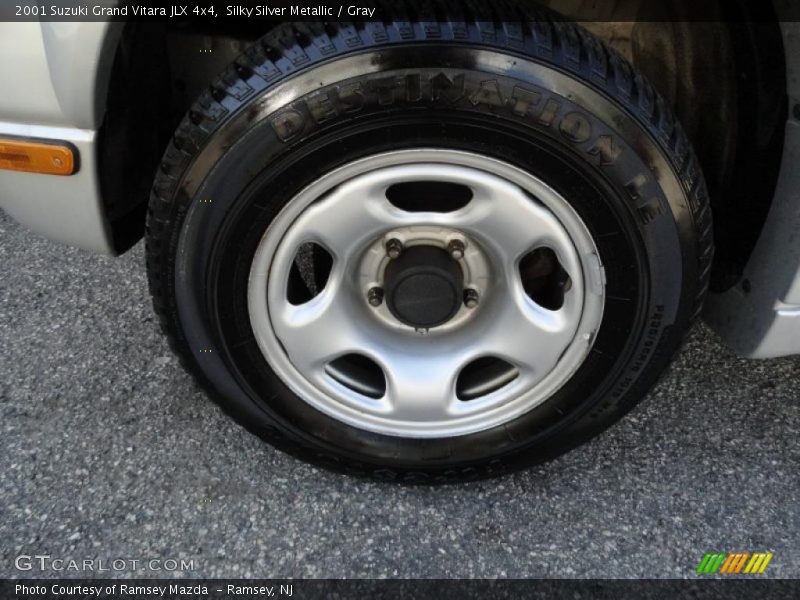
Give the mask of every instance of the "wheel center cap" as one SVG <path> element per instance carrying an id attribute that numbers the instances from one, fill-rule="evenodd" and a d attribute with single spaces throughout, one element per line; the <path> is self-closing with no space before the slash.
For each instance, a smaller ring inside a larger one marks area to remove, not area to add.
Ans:
<path id="1" fill-rule="evenodd" d="M 398 258 L 393 260 L 387 265 L 385 273 L 385 288 L 387 305 L 393 316 L 405 324 L 417 328 L 429 328 L 444 324 L 456 314 L 461 306 L 463 294 L 463 275 L 461 267 L 443 249 L 427 245 L 408 247 Z"/>

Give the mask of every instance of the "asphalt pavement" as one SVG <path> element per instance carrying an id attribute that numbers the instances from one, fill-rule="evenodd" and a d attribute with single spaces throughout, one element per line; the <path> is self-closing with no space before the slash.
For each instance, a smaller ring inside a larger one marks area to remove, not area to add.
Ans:
<path id="1" fill-rule="evenodd" d="M 92 560 L 95 567 L 124 559 L 124 568 L 106 573 L 121 576 L 247 577 L 691 577 L 704 554 L 711 551 L 773 551 L 766 576 L 800 578 L 800 357 L 753 362 L 734 357 L 704 325 L 697 326 L 671 368 L 641 406 L 608 432 L 552 463 L 497 480 L 439 488 L 398 486 L 361 481 L 308 466 L 267 446 L 221 413 L 177 363 L 156 325 L 147 291 L 142 243 L 120 259 L 100 257 L 54 244 L 28 232 L 0 214 L 0 576 L 76 576 L 81 573 L 51 568 L 19 572 L 20 556 L 49 555 L 51 560 Z M 168 560 L 184 561 L 186 568 L 174 570 Z"/>

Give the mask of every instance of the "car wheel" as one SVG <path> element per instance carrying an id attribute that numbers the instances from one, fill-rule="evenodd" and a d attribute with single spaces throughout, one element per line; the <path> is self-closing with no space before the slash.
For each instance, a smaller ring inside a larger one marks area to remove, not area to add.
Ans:
<path id="1" fill-rule="evenodd" d="M 437 482 L 492 476 L 557 456 L 608 427 L 639 401 L 664 369 L 699 309 L 706 291 L 712 253 L 710 213 L 704 183 L 690 145 L 666 104 L 628 63 L 580 27 L 526 11 L 515 23 L 455 21 L 282 25 L 249 48 L 192 107 L 166 153 L 151 196 L 147 236 L 148 271 L 155 307 L 175 350 L 222 407 L 252 432 L 303 459 L 345 472 L 398 481 Z"/>

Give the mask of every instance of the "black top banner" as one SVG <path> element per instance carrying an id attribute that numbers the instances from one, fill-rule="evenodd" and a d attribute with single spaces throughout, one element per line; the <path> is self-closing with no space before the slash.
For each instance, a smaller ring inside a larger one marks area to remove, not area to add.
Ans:
<path id="1" fill-rule="evenodd" d="M 721 21 L 790 22 L 800 21 L 800 0 L 463 0 L 351 0 L 347 1 L 255 0 L 180 0 L 171 4 L 148 0 L 0 0 L 0 21 L 176 21 L 197 19 L 211 21 L 306 21 L 310 20 L 365 21 L 387 21 L 403 17 L 411 23 L 437 19 L 512 20 L 524 20 L 527 12 L 545 7 L 554 19 L 620 22 L 651 21 L 715 22 Z"/>

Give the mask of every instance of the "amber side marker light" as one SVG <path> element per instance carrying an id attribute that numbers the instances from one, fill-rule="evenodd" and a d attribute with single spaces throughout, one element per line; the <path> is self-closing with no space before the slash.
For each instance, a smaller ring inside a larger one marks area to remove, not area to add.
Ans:
<path id="1" fill-rule="evenodd" d="M 62 144 L 54 143 L 36 142 L 4 138 L 0 138 L 0 169 L 7 170 L 64 176 L 71 175 L 75 172 L 76 161 L 75 152 L 71 147 Z"/>

